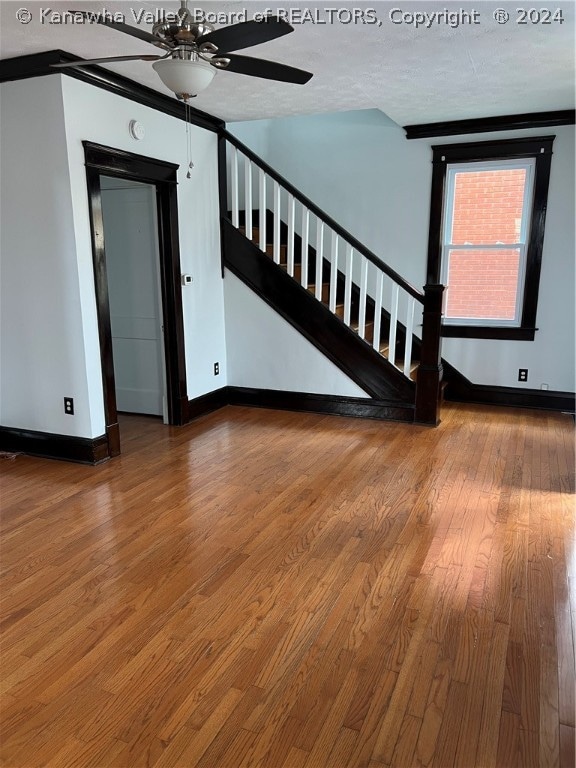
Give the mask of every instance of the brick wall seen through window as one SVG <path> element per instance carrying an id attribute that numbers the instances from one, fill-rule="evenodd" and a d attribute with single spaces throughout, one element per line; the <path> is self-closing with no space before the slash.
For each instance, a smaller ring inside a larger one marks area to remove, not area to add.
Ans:
<path id="1" fill-rule="evenodd" d="M 490 171 L 460 171 L 455 173 L 451 241 L 451 245 L 495 245 L 501 243 L 511 245 L 520 241 L 526 178 L 525 167 Z M 459 250 L 453 247 L 449 253 L 445 314 L 447 318 L 473 318 L 513 320 L 516 314 L 520 261 L 520 249 L 487 250 L 477 249 Z"/>

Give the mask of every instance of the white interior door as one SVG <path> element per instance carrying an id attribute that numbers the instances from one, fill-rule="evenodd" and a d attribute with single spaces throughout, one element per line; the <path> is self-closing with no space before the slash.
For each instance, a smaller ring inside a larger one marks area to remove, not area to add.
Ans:
<path id="1" fill-rule="evenodd" d="M 145 414 L 162 415 L 167 424 L 167 410 L 162 318 L 159 277 L 158 233 L 155 188 L 151 185 L 101 176 L 103 218 L 117 405 L 119 411 Z"/>

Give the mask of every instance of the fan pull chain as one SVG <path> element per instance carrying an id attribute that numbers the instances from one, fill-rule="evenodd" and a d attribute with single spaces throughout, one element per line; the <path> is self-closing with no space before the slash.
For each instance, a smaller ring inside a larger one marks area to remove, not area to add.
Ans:
<path id="1" fill-rule="evenodd" d="M 187 149 L 187 171 L 186 178 L 191 179 L 191 170 L 193 169 L 194 165 L 191 159 L 192 151 L 191 119 L 191 107 L 187 100 L 185 103 L 186 137 Z"/>

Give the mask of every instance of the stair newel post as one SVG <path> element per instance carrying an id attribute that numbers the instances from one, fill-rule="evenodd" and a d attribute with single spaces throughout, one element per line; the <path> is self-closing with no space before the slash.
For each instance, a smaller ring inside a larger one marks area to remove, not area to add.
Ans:
<path id="1" fill-rule="evenodd" d="M 440 388 L 443 370 L 441 360 L 441 323 L 444 286 L 440 284 L 428 284 L 424 287 L 423 318 L 421 352 L 421 361 L 417 371 L 415 421 L 424 424 L 438 425 L 440 418 Z"/>

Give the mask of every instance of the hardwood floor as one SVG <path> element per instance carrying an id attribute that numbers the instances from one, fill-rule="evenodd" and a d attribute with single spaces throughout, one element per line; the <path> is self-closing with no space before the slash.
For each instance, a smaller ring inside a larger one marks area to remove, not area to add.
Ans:
<path id="1" fill-rule="evenodd" d="M 0 461 L 3 478 L 2 590 L 3 766 L 242 768 L 467 766 L 518 768 L 574 765 L 576 561 L 572 491 L 574 424 L 562 414 L 447 404 L 439 428 L 229 407 L 182 428 L 167 428 L 151 418 L 125 417 L 122 424 L 123 456 L 94 468 L 26 457 Z"/>

